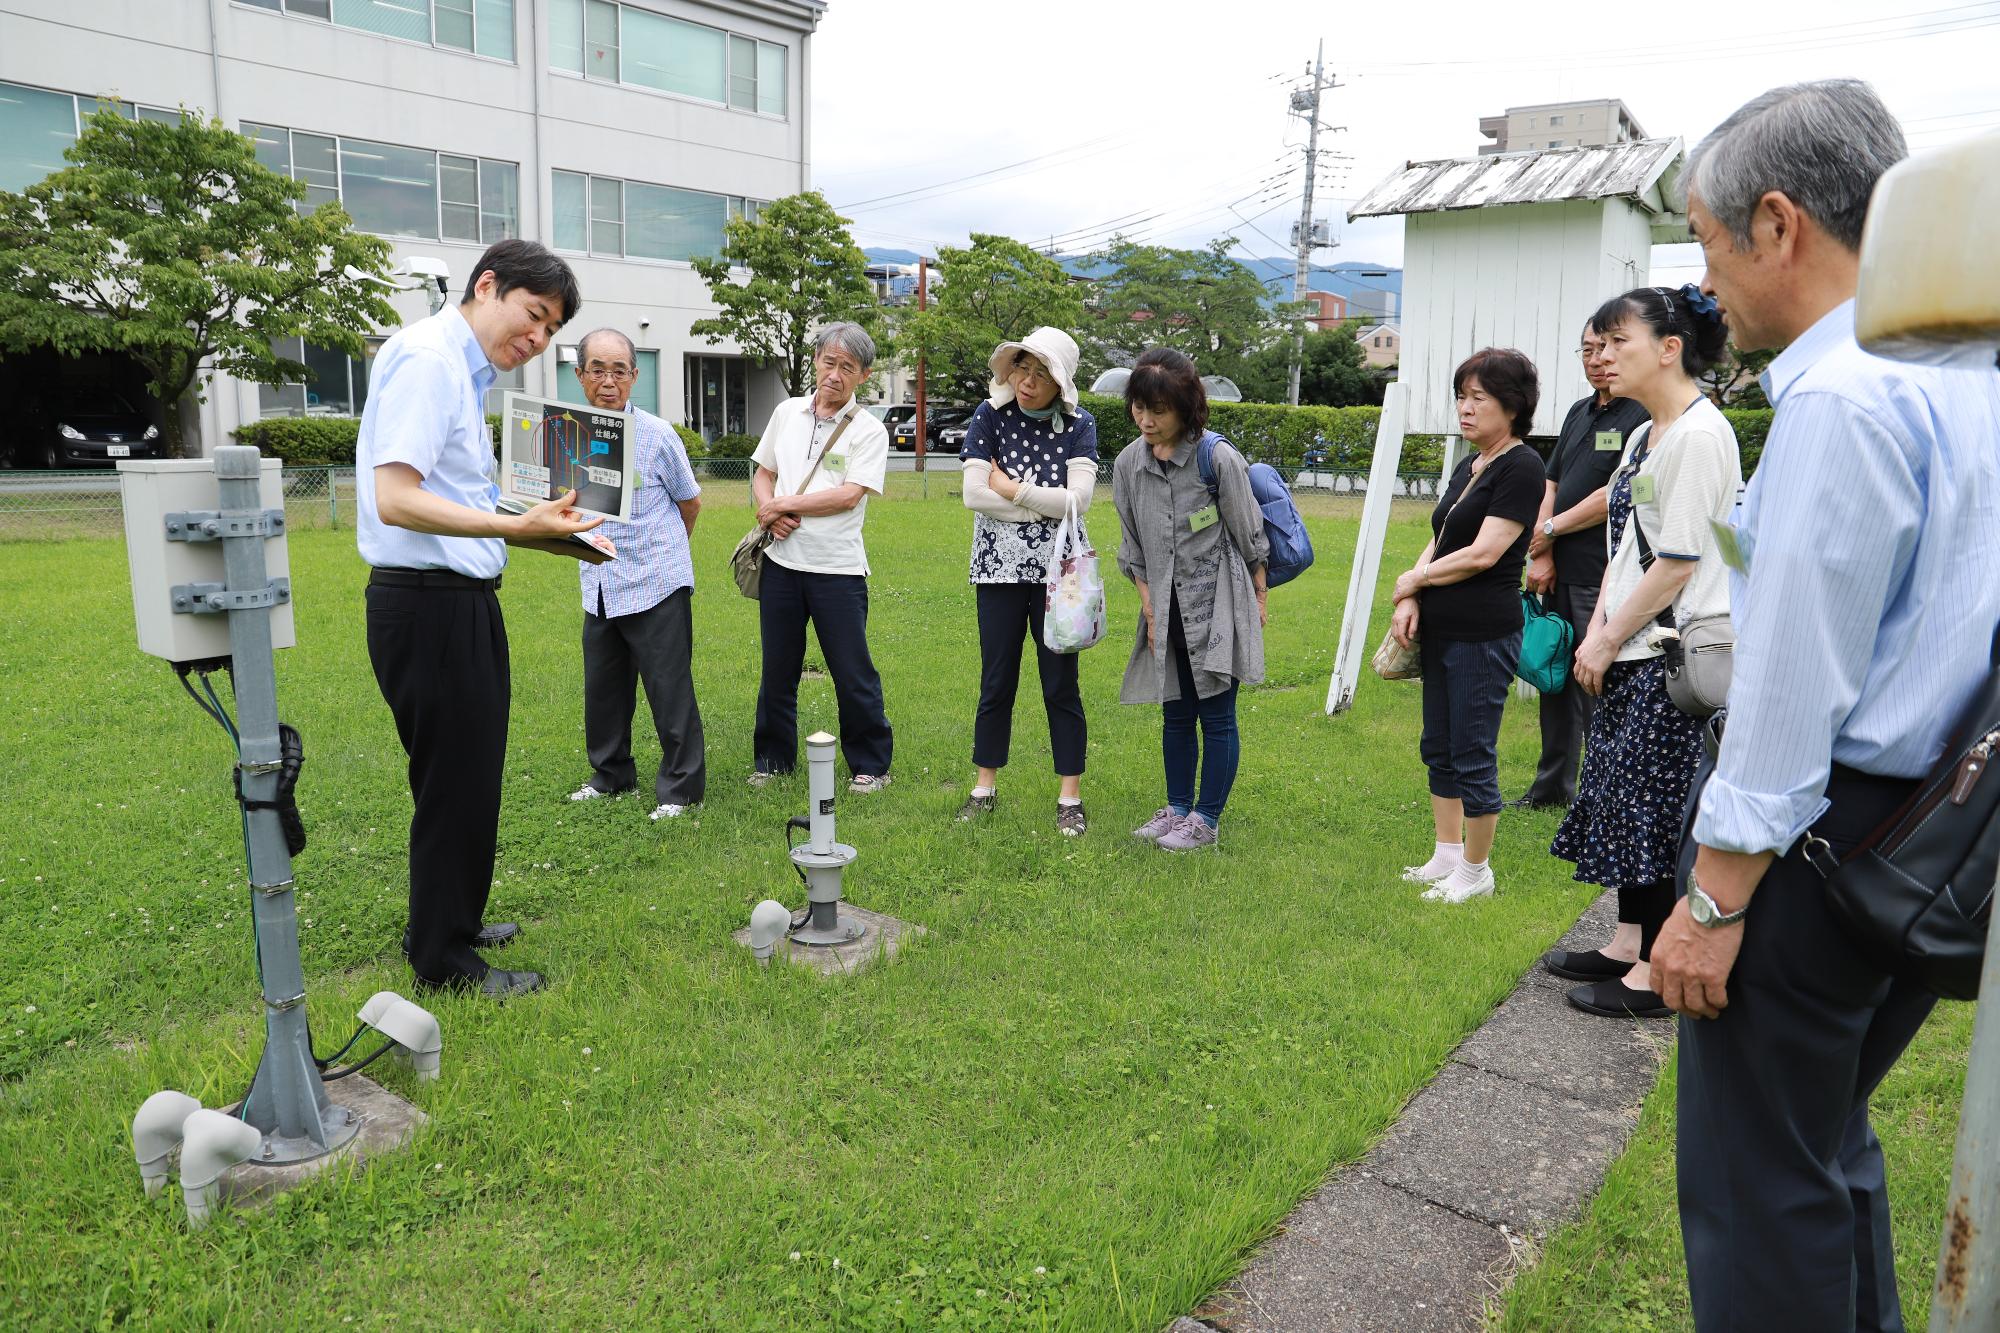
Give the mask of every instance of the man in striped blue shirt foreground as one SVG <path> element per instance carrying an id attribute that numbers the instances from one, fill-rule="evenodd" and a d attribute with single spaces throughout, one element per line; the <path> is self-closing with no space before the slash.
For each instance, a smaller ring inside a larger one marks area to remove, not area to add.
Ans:
<path id="1" fill-rule="evenodd" d="M 1868 1098 L 1930 1012 L 1932 994 L 1867 962 L 1827 912 L 1824 879 L 1802 854 L 1809 832 L 1845 853 L 1898 807 L 1940 753 L 1953 718 L 1987 672 L 2000 595 L 2000 372 L 1922 368 L 1871 357 L 1856 346 L 1853 315 L 1861 229 L 1874 182 L 1907 151 L 1895 120 L 1865 83 L 1831 81 L 1776 89 L 1741 107 L 1696 149 L 1689 168 L 1689 221 L 1708 262 L 1703 287 L 1717 298 L 1739 349 L 1784 348 L 1764 380 L 1777 415 L 1725 547 L 1737 639 L 1725 734 L 1693 825 L 1693 873 L 1653 952 L 1655 988 L 1682 1015 L 1678 1097 L 1679 1206 L 1698 1330 L 1901 1329 L 1882 1154 L 1867 1117 Z"/>

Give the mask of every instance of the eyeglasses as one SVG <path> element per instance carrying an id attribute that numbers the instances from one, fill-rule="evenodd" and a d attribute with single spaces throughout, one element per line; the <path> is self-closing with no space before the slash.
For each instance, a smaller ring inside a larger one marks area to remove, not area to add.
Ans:
<path id="1" fill-rule="evenodd" d="M 1577 355 L 1586 360 L 1602 355 L 1606 349 L 1601 345 L 1585 345 L 1577 348 Z"/>
<path id="2" fill-rule="evenodd" d="M 608 379 L 619 383 L 633 378 L 635 373 L 632 369 L 622 366 L 605 367 L 593 364 L 581 370 L 581 374 L 585 379 L 601 381 Z"/>

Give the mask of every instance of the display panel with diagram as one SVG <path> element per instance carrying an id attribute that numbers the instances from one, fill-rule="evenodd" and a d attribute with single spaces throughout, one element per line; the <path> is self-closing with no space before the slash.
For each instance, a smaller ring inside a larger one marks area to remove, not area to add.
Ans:
<path id="1" fill-rule="evenodd" d="M 573 488 L 577 493 L 574 508 L 621 522 L 629 522 L 632 502 L 631 415 L 624 412 L 613 412 L 511 392 L 505 396 L 501 451 L 500 485 L 503 498 L 531 504 L 556 498 Z"/>

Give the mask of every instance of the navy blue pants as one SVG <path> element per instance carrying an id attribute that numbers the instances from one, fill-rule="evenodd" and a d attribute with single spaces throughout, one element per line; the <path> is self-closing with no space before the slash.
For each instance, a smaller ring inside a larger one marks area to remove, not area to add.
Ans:
<path id="1" fill-rule="evenodd" d="M 1900 1330 L 1904 1327 L 1897 1293 L 1882 1151 L 1867 1119 L 1868 1098 L 1911 1041 L 1936 1000 L 1915 982 L 1890 977 L 1859 953 L 1827 909 L 1825 881 L 1796 848 L 1766 871 L 1744 923 L 1741 949 L 1727 984 L 1729 1005 L 1716 1020 L 1680 1020 L 1677 1150 L 1680 1213 L 1695 1323 L 1701 1333 L 1764 1333 L 1768 1330 Z M 1826 792 L 1832 806 L 1814 827 L 1841 855 L 1901 805 L 1914 783 L 1865 775 L 1836 766 Z"/>
<path id="2" fill-rule="evenodd" d="M 1179 699 L 1163 702 L 1162 750 L 1169 806 L 1176 810 L 1192 810 L 1213 827 L 1217 826 L 1239 767 L 1240 747 L 1236 708 L 1239 685 L 1234 682 L 1222 693 L 1198 700 L 1177 598 L 1169 606 L 1168 657 L 1179 679 Z M 1200 782 L 1198 795 L 1196 782 L 1198 766 Z"/>
<path id="3" fill-rule="evenodd" d="M 889 773 L 893 746 L 892 730 L 885 713 L 882 683 L 866 644 L 868 594 L 865 576 L 798 572 L 765 557 L 759 602 L 762 649 L 762 672 L 754 730 L 754 768 L 775 773 L 790 772 L 797 764 L 797 691 L 805 656 L 807 622 L 811 623 L 835 689 L 843 755 L 852 774 L 881 776 Z"/>
<path id="4" fill-rule="evenodd" d="M 1429 771 L 1429 791 L 1433 796 L 1461 800 L 1466 818 L 1496 814 L 1504 807 L 1498 780 L 1497 745 L 1507 692 L 1519 663 L 1522 635 L 1519 629 L 1504 637 L 1480 641 L 1455 641 L 1424 635 L 1419 639 L 1422 680 L 1422 734 L 1419 752 Z"/>

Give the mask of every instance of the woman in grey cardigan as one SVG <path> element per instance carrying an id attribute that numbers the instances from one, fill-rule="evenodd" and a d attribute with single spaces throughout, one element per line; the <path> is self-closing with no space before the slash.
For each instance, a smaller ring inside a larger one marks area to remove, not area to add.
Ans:
<path id="1" fill-rule="evenodd" d="M 1207 399 L 1192 362 L 1180 352 L 1156 347 L 1140 356 L 1126 385 L 1126 404 L 1143 437 L 1119 453 L 1114 468 L 1114 501 L 1123 532 L 1117 563 L 1140 591 L 1142 614 L 1121 691 L 1121 703 L 1161 703 L 1167 803 L 1134 834 L 1166 850 L 1183 851 L 1213 845 L 1240 758 L 1235 705 L 1239 683 L 1262 681 L 1268 543 L 1243 456 L 1206 427 Z M 1202 454 L 1209 454 L 1215 489 L 1202 477 Z"/>
<path id="2" fill-rule="evenodd" d="M 1080 518 L 1091 503 L 1098 468 L 1096 426 L 1090 413 L 1080 407 L 1074 377 L 1080 354 L 1075 340 L 1060 330 L 1042 326 L 1018 341 L 1001 342 L 990 358 L 991 396 L 971 418 L 961 450 L 963 502 L 975 513 L 969 576 L 974 585 L 981 655 L 981 685 L 973 735 L 974 786 L 956 818 L 971 821 L 995 809 L 998 771 L 1007 762 L 1024 635 L 1034 643 L 1059 790 L 1055 826 L 1066 837 L 1083 835 L 1087 825 L 1080 790 L 1088 734 L 1078 685 L 1078 656 L 1052 652 L 1042 643 L 1048 564 L 1063 516 L 1073 507 Z"/>

